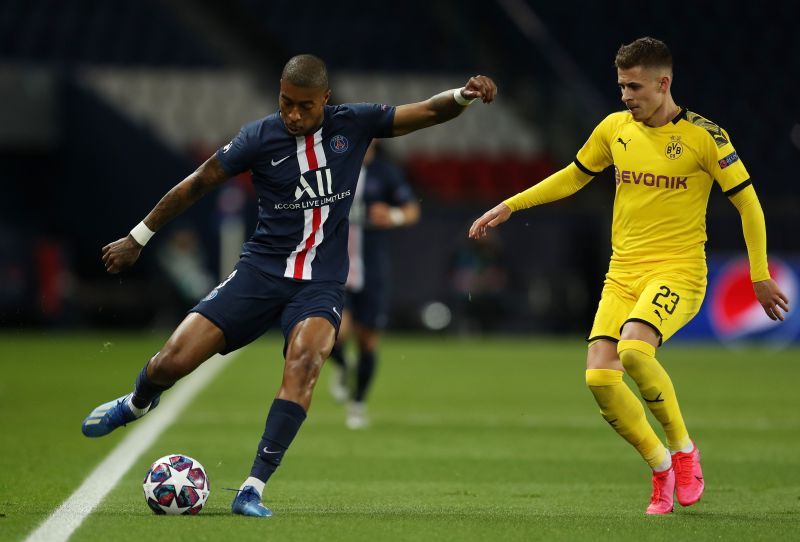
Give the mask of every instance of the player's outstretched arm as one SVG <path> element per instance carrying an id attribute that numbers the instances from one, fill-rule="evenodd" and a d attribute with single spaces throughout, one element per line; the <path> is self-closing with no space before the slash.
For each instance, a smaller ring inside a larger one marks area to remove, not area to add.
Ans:
<path id="1" fill-rule="evenodd" d="M 491 227 L 493 228 L 508 220 L 512 213 L 512 211 L 505 203 L 501 203 L 491 209 L 475 220 L 470 228 L 468 236 L 471 238 L 476 239 L 483 237 L 487 234 L 487 228 Z"/>
<path id="2" fill-rule="evenodd" d="M 172 219 L 187 209 L 208 192 L 226 181 L 228 176 L 224 171 L 215 154 L 205 162 L 195 171 L 175 186 L 165 195 L 145 218 L 143 222 L 125 237 L 108 244 L 102 248 L 102 260 L 108 273 L 116 274 L 133 265 L 137 260 L 146 241 L 152 233 L 157 231 Z M 138 229 L 144 228 L 145 241 L 141 243 L 134 238 Z"/>
<path id="3" fill-rule="evenodd" d="M 398 106 L 395 113 L 392 136 L 404 135 L 417 130 L 445 122 L 452 119 L 461 114 L 470 102 L 479 98 L 485 103 L 492 103 L 497 93 L 497 88 L 494 82 L 488 76 L 478 75 L 470 78 L 466 85 L 460 89 L 447 90 L 422 102 Z M 460 99 L 455 96 L 460 95 Z"/>
<path id="4" fill-rule="evenodd" d="M 484 214 L 474 222 L 469 231 L 468 237 L 475 239 L 485 236 L 487 227 L 494 227 L 506 221 L 513 212 L 558 200 L 574 194 L 590 182 L 593 176 L 585 173 L 573 162 L 530 188 L 509 198 Z"/>
<path id="5" fill-rule="evenodd" d="M 784 312 L 788 312 L 788 298 L 770 276 L 767 263 L 766 236 L 766 230 L 764 214 L 755 191 L 752 185 L 748 185 L 728 197 L 741 216 L 743 232 L 748 253 L 755 295 L 769 318 L 773 320 L 784 320 Z"/>

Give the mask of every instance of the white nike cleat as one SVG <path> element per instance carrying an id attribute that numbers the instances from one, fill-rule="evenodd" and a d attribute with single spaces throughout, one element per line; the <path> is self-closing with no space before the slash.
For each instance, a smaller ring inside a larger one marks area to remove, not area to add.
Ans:
<path id="1" fill-rule="evenodd" d="M 350 395 L 350 391 L 347 385 L 347 371 L 338 365 L 331 364 L 332 370 L 329 380 L 329 390 L 331 395 L 336 402 L 345 403 L 348 399 Z"/>
<path id="2" fill-rule="evenodd" d="M 361 430 L 366 428 L 371 424 L 366 413 L 366 404 L 362 402 L 350 402 L 347 406 L 346 426 L 352 430 Z"/>

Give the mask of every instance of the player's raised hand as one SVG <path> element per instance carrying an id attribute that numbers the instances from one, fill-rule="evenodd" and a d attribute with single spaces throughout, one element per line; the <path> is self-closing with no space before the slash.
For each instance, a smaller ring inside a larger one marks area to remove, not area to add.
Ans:
<path id="1" fill-rule="evenodd" d="M 497 87 L 491 78 L 483 75 L 478 75 L 471 77 L 461 91 L 462 96 L 466 99 L 471 99 L 480 98 L 485 103 L 491 103 L 494 99 L 497 93 Z"/>
<path id="2" fill-rule="evenodd" d="M 494 227 L 508 220 L 512 213 L 511 209 L 503 203 L 501 203 L 485 213 L 472 223 L 467 237 L 478 239 L 485 236 L 487 232 L 487 227 Z"/>
<path id="3" fill-rule="evenodd" d="M 754 282 L 753 286 L 756 297 L 770 319 L 784 321 L 784 313 L 789 311 L 788 305 L 789 301 L 787 296 L 782 292 L 776 282 L 772 279 L 762 281 Z"/>
<path id="4" fill-rule="evenodd" d="M 133 265 L 137 260 L 143 247 L 136 242 L 131 235 L 129 235 L 102 247 L 102 260 L 107 271 L 112 274 L 118 273 Z"/>

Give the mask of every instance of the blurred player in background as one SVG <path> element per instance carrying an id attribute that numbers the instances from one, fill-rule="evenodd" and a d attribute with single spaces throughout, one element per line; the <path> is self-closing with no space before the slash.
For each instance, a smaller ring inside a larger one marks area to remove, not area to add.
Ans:
<path id="1" fill-rule="evenodd" d="M 335 399 L 348 402 L 346 424 L 349 429 L 363 429 L 369 424 L 366 408 L 366 398 L 376 370 L 377 352 L 382 330 L 388 321 L 387 308 L 390 276 L 387 230 L 414 224 L 419 221 L 420 209 L 409 186 L 400 170 L 376 152 L 377 142 L 373 141 L 366 153 L 349 218 L 350 225 L 348 245 L 350 264 L 346 285 L 345 307 L 337 341 L 331 353 L 334 371 L 331 377 L 331 392 Z M 354 387 L 350 389 L 352 380 L 346 358 L 346 343 L 352 331 L 355 335 L 358 351 Z"/>
<path id="2" fill-rule="evenodd" d="M 233 175 L 250 170 L 259 200 L 259 220 L 254 234 L 243 246 L 241 257 L 230 276 L 206 296 L 190 312 L 158 353 L 141 370 L 132 393 L 95 408 L 83 422 L 82 431 L 88 437 L 101 437 L 156 408 L 161 394 L 216 353 L 228 353 L 248 344 L 273 327 L 281 326 L 285 339 L 283 380 L 269 412 L 249 477 L 244 481 L 232 504 L 233 513 L 261 517 L 271 516 L 271 511 L 261 504 L 265 484 L 279 465 L 306 416 L 321 367 L 333 347 L 340 322 L 348 264 L 348 217 L 366 150 L 374 138 L 399 136 L 456 118 L 475 98 L 492 103 L 497 90 L 492 80 L 484 76 L 471 77 L 463 88 L 447 90 L 422 102 L 395 107 L 378 104 L 326 105 L 331 95 L 325 63 L 314 55 L 298 55 L 287 61 L 280 80 L 279 111 L 244 126 L 237 136 L 180 183 L 173 187 L 130 234 L 102 248 L 102 258 L 108 272 L 117 273 L 133 265 L 153 233 Z"/>
<path id="3" fill-rule="evenodd" d="M 665 43 L 646 36 L 620 48 L 615 59 L 618 81 L 626 111 L 612 113 L 598 125 L 570 165 L 536 185 L 491 209 L 473 223 L 468 236 L 479 239 L 490 228 L 505 222 L 513 212 L 563 198 L 578 191 L 611 164 L 615 166 L 616 186 L 612 227 L 612 257 L 589 340 L 586 381 L 608 423 L 639 452 L 653 470 L 653 491 L 647 514 L 672 513 L 674 492 L 683 507 L 698 502 L 705 488 L 698 450 L 687 431 L 671 379 L 655 357 L 656 349 L 683 326 L 699 311 L 706 289 L 705 228 L 706 205 L 715 180 L 741 215 L 755 296 L 772 320 L 783 320 L 789 302 L 768 271 L 764 215 L 750 178 L 726 131 L 701 116 L 675 104 L 671 94 L 672 56 Z M 643 407 L 622 379 L 626 370 L 638 387 L 639 392 L 666 434 L 666 448 L 646 419 Z"/>

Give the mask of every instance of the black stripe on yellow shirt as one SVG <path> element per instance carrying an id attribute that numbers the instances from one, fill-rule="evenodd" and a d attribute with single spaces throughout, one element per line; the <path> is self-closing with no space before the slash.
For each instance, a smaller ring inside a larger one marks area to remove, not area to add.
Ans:
<path id="1" fill-rule="evenodd" d="M 585 167 L 576 157 L 573 161 L 580 170 L 588 175 L 595 176 L 599 174 L 601 172 L 594 172 Z"/>
<path id="2" fill-rule="evenodd" d="M 724 192 L 725 196 L 730 197 L 734 195 L 744 189 L 748 186 L 752 185 L 751 179 L 747 179 L 747 180 Z"/>

